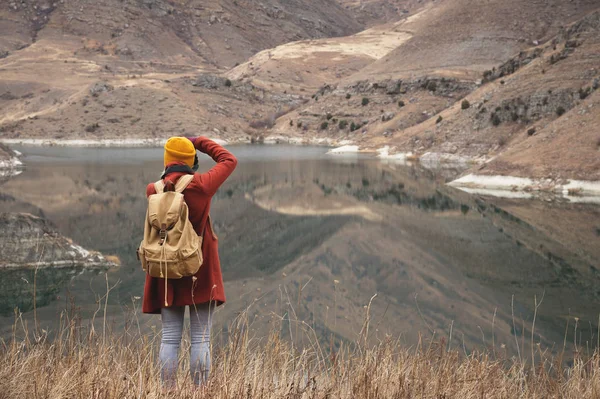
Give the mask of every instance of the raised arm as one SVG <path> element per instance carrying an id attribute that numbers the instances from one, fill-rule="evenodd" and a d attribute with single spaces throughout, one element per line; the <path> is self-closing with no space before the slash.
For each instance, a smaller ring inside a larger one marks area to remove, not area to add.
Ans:
<path id="1" fill-rule="evenodd" d="M 201 186 L 207 194 L 214 195 L 218 189 L 233 172 L 237 165 L 237 160 L 233 154 L 228 151 L 223 147 L 215 142 L 205 137 L 190 138 L 197 150 L 210 156 L 217 164 L 206 173 L 198 174 L 199 176 Z"/>

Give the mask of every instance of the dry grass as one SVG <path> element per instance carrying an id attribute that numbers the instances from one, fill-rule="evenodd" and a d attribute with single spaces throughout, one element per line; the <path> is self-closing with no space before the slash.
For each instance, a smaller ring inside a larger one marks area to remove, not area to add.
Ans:
<path id="1" fill-rule="evenodd" d="M 101 329 L 95 330 L 92 322 L 85 327 L 74 312 L 62 314 L 61 326 L 52 339 L 46 332 L 31 332 L 21 317 L 16 318 L 12 338 L 0 346 L 0 398 L 299 398 L 509 398 L 600 398 L 600 355 L 596 353 L 586 360 L 576 356 L 571 368 L 563 368 L 561 361 L 540 354 L 535 369 L 516 359 L 489 352 L 469 354 L 450 349 L 444 341 L 423 341 L 414 348 L 407 348 L 390 338 L 372 347 L 367 347 L 368 319 L 357 341 L 334 352 L 319 345 L 314 332 L 303 322 L 298 323 L 308 342 L 301 350 L 275 332 L 261 339 L 250 336 L 251 324 L 243 314 L 230 325 L 228 340 L 214 349 L 212 377 L 204 389 L 193 389 L 188 374 L 186 343 L 182 352 L 178 391 L 166 392 L 161 389 L 156 361 L 160 334 L 143 330 L 133 312 L 131 322 L 122 334 L 113 333 L 104 322 Z"/>
<path id="2" fill-rule="evenodd" d="M 9 340 L 0 339 L 0 399 L 37 398 L 104 398 L 108 399 L 137 398 L 244 398 L 248 399 L 403 398 L 459 399 L 505 398 L 600 398 L 600 349 L 586 355 L 581 354 L 582 346 L 574 342 L 574 357 L 569 367 L 565 367 L 566 333 L 562 353 L 555 357 L 535 343 L 534 335 L 537 312 L 543 300 L 536 297 L 531 333 L 531 363 L 525 359 L 524 334 L 521 348 L 516 337 L 518 356 L 509 357 L 504 347 L 468 353 L 464 347 L 457 351 L 444 339 L 422 338 L 415 347 L 408 348 L 389 335 L 376 345 L 370 345 L 371 304 L 376 294 L 365 308 L 365 321 L 354 343 L 340 342 L 336 346 L 332 336 L 325 347 L 310 325 L 298 319 L 291 300 L 285 317 L 273 314 L 272 332 L 266 337 L 255 337 L 250 314 L 253 304 L 231 322 L 225 333 L 213 334 L 211 375 L 207 384 L 200 388 L 194 387 L 189 376 L 189 341 L 184 337 L 180 358 L 177 389 L 168 392 L 161 386 L 157 361 L 161 334 L 141 324 L 135 297 L 125 317 L 127 322 L 123 331 L 115 332 L 107 316 L 109 295 L 118 283 L 111 287 L 106 275 L 106 293 L 96 297 L 97 308 L 89 321 L 84 323 L 72 297 L 67 310 L 61 314 L 57 331 L 49 332 L 40 328 L 35 308 L 31 328 L 21 313 L 17 313 Z M 577 336 L 578 321 L 576 317 L 573 336 Z M 36 292 L 35 277 L 32 291 Z"/>

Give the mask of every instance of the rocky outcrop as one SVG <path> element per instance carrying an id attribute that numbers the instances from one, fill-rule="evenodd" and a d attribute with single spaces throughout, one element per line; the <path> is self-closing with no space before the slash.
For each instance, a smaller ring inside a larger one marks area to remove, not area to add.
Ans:
<path id="1" fill-rule="evenodd" d="M 37 306 L 43 306 L 54 300 L 67 282 L 75 276 L 87 271 L 100 272 L 116 265 L 106 259 L 99 253 L 87 250 L 58 234 L 47 220 L 29 214 L 15 213 L 0 213 L 0 314 L 11 314 L 17 307 L 21 312 L 33 309 L 34 285 L 35 280 Z"/>

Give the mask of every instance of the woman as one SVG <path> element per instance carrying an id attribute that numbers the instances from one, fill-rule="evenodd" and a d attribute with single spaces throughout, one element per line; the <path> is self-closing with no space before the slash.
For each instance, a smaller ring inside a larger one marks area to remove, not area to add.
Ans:
<path id="1" fill-rule="evenodd" d="M 183 192 L 184 198 L 189 210 L 189 219 L 196 233 L 203 236 L 202 253 L 204 262 L 195 276 L 174 280 L 167 280 L 166 291 L 164 279 L 146 276 L 142 309 L 144 313 L 161 314 L 162 326 L 162 337 L 159 355 L 162 381 L 168 387 L 175 388 L 178 363 L 178 353 L 182 337 L 185 308 L 189 305 L 190 313 L 191 345 L 190 361 L 192 380 L 197 386 L 207 380 L 210 369 L 210 334 L 211 322 L 210 315 L 211 305 L 219 306 L 225 302 L 225 296 L 218 254 L 218 241 L 210 222 L 209 211 L 212 197 L 234 170 L 237 164 L 236 158 L 227 150 L 213 141 L 203 137 L 194 138 L 172 137 L 166 143 L 164 149 L 164 163 L 165 169 L 162 179 L 176 183 L 181 176 L 188 174 L 194 174 L 194 178 Z M 197 161 L 196 150 L 209 155 L 218 164 L 205 173 L 194 173 L 193 169 Z M 147 196 L 155 194 L 154 182 L 147 186 L 146 192 Z"/>

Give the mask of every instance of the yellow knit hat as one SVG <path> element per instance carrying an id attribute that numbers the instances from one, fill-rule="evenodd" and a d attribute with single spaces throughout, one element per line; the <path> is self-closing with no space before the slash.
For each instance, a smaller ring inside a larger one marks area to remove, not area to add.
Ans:
<path id="1" fill-rule="evenodd" d="M 193 144 L 189 139 L 182 137 L 171 137 L 166 141 L 164 148 L 164 165 L 166 166 L 173 162 L 185 162 L 188 166 L 193 167 L 196 153 L 196 150 Z"/>

